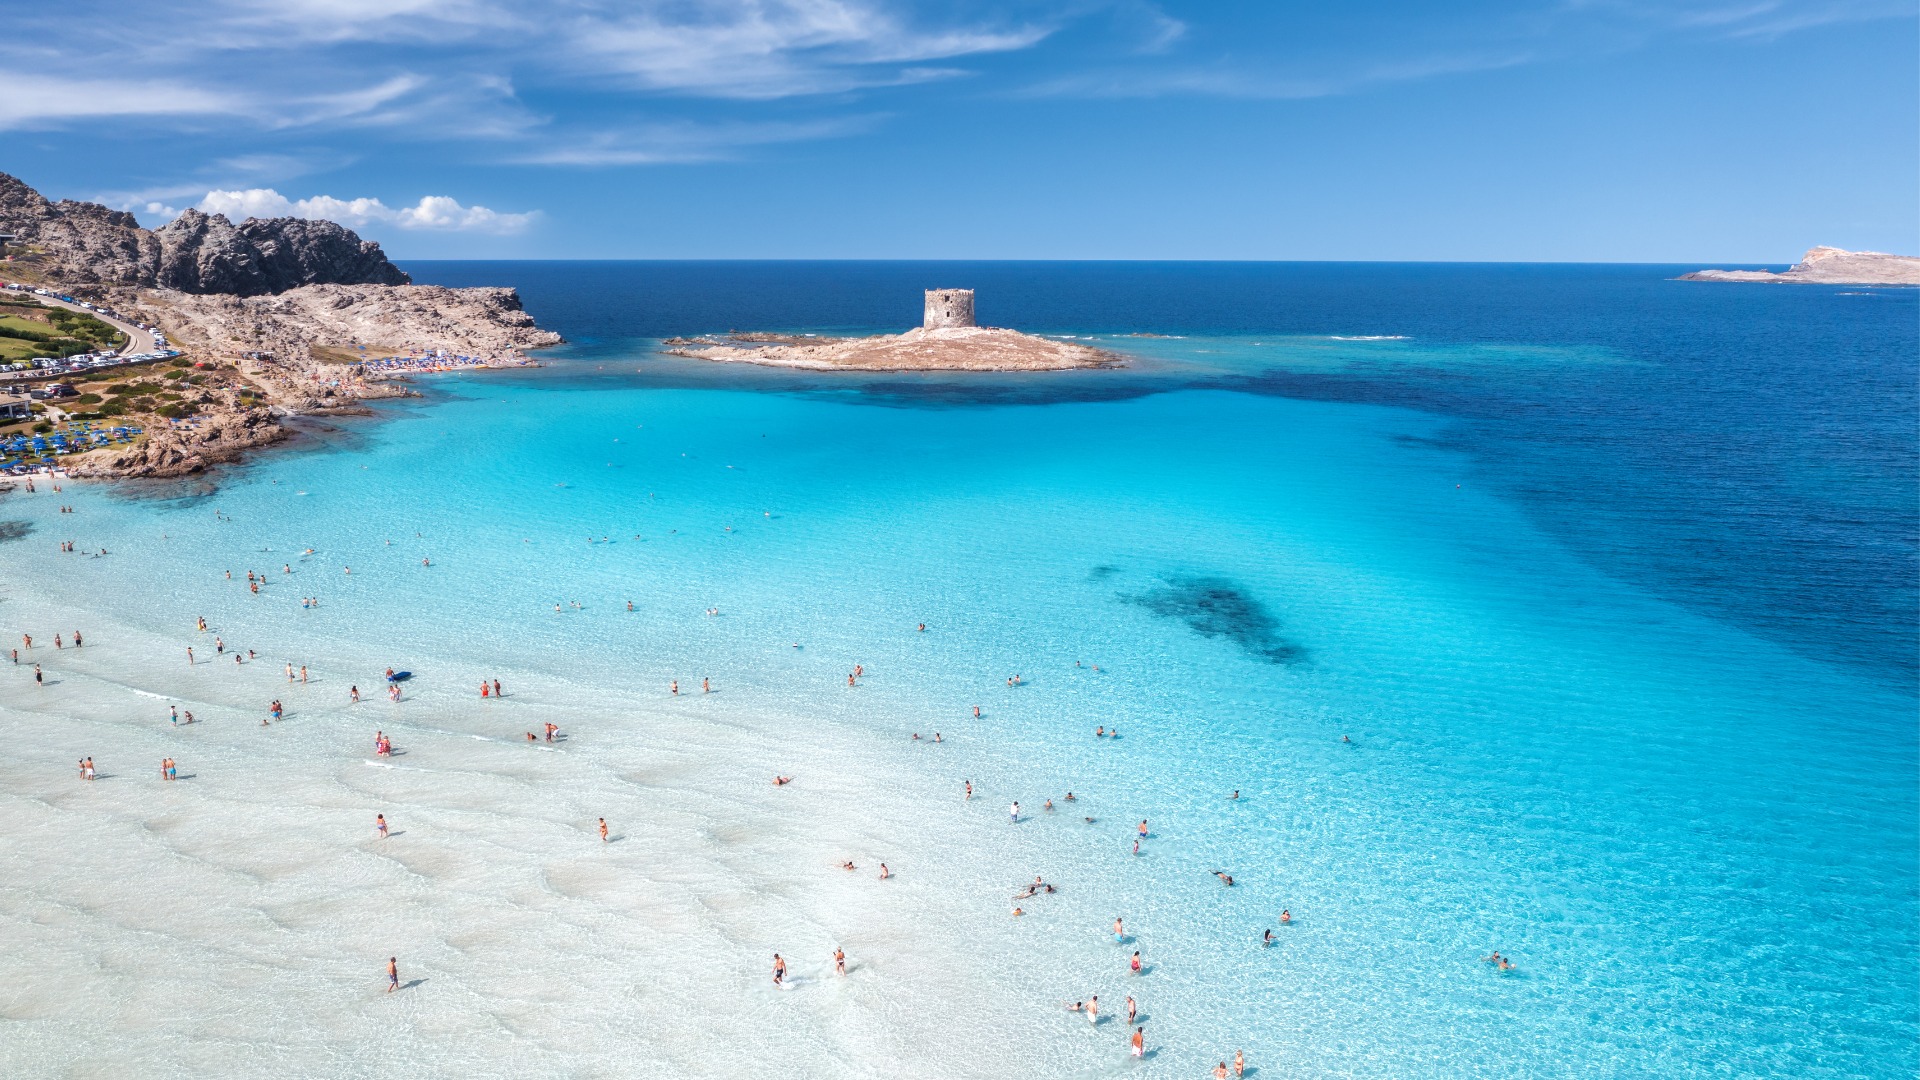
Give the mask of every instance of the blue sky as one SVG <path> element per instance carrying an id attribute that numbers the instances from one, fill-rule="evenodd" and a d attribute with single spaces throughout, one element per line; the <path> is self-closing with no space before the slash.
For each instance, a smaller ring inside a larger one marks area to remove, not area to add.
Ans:
<path id="1" fill-rule="evenodd" d="M 154 226 L 190 204 L 241 216 L 295 213 L 345 221 L 399 257 L 1392 259 L 1788 262 L 1814 243 L 1920 254 L 1920 19 L 1911 0 L 1500 0 L 1454 3 L 1021 2 L 918 3 L 889 0 L 126 0 L 17 6 L 0 49 L 0 165 L 49 194 L 126 206 Z"/>

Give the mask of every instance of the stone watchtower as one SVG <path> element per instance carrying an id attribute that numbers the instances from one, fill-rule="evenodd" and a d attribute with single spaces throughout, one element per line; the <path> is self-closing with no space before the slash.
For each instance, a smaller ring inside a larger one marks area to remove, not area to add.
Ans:
<path id="1" fill-rule="evenodd" d="M 925 292 L 925 309 L 923 327 L 929 329 L 952 327 L 972 327 L 976 325 L 974 311 L 974 294 L 972 289 L 930 289 Z"/>

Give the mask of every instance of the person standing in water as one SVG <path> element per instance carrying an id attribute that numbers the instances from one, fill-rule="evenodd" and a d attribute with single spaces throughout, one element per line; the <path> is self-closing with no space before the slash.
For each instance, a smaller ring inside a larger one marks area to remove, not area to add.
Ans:
<path id="1" fill-rule="evenodd" d="M 775 987 L 783 987 L 787 969 L 786 961 L 777 953 L 773 957 L 772 979 Z"/>
<path id="2" fill-rule="evenodd" d="M 603 816 L 598 821 L 598 830 L 603 843 L 608 842 L 609 836 L 609 828 Z"/>
<path id="3" fill-rule="evenodd" d="M 1019 803 L 1015 800 L 1010 807 L 1010 823 L 1017 824 L 1019 820 L 1020 812 L 1020 808 Z"/>
<path id="4" fill-rule="evenodd" d="M 383 814 L 376 814 L 376 821 L 375 826 L 377 834 L 380 839 L 386 839 L 389 834 L 389 829 L 388 824 Z"/>
<path id="5" fill-rule="evenodd" d="M 398 989 L 399 984 L 397 968 L 397 957 L 390 957 L 387 967 L 388 979 L 387 993 L 391 993 Z"/>
<path id="6" fill-rule="evenodd" d="M 1086 1007 L 1086 1013 L 1088 1017 L 1090 1025 L 1097 1026 L 1098 1022 L 1098 1015 L 1099 1007 L 1097 995 L 1091 996 Z"/>
<path id="7" fill-rule="evenodd" d="M 845 956 L 843 949 L 837 947 L 834 953 L 835 966 L 837 974 L 842 976 L 846 975 Z"/>
<path id="8" fill-rule="evenodd" d="M 1144 1027 L 1136 1027 L 1130 1041 L 1131 1053 L 1134 1058 L 1142 1058 L 1144 1054 Z"/>

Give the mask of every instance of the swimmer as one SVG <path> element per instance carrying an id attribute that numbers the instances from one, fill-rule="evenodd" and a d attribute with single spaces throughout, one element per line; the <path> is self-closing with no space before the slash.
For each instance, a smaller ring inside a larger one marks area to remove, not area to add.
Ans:
<path id="1" fill-rule="evenodd" d="M 1290 911 L 1285 909 L 1284 908 L 1280 916 L 1280 921 L 1282 925 L 1290 924 L 1291 920 Z"/>
<path id="2" fill-rule="evenodd" d="M 973 797 L 973 787 L 969 779 L 968 781 L 964 781 L 965 787 L 965 798 L 969 800 Z"/>
<path id="3" fill-rule="evenodd" d="M 855 871 L 857 868 L 854 863 L 849 860 L 842 863 L 841 868 L 848 871 Z"/>
<path id="4" fill-rule="evenodd" d="M 1025 914 L 1022 908 L 1016 906 L 1011 913 L 1015 917 L 1019 917 Z"/>
<path id="5" fill-rule="evenodd" d="M 776 775 L 773 781 L 775 786 L 782 786 L 791 782 L 793 778 L 790 776 Z"/>
<path id="6" fill-rule="evenodd" d="M 1137 976 L 1142 972 L 1142 963 L 1140 953 L 1136 951 L 1131 955 L 1130 966 L 1131 973 Z"/>
<path id="7" fill-rule="evenodd" d="M 358 703 L 360 700 L 360 694 L 357 688 L 357 684 L 350 687 L 350 703 Z M 236 660 L 239 658 L 236 654 Z"/>
<path id="8" fill-rule="evenodd" d="M 1049 797 L 1043 804 L 1043 811 L 1051 811 L 1055 809 L 1052 801 Z"/>
<path id="9" fill-rule="evenodd" d="M 1264 947 L 1271 947 L 1274 940 L 1273 932 L 1271 928 L 1266 928 L 1263 933 L 1262 943 Z"/>
<path id="10" fill-rule="evenodd" d="M 1085 1002 L 1077 1001 L 1065 1005 L 1066 1011 L 1081 1012 L 1085 1012 Z"/>
<path id="11" fill-rule="evenodd" d="M 837 947 L 834 952 L 834 958 L 836 973 L 842 976 L 846 975 L 845 956 L 843 949 Z"/>
<path id="12" fill-rule="evenodd" d="M 677 697 L 678 692 L 678 687 L 677 680 L 672 680 L 670 687 L 671 693 Z"/>
<path id="13" fill-rule="evenodd" d="M 377 835 L 380 839 L 386 839 L 389 834 L 389 829 L 388 824 L 383 814 L 376 814 L 376 818 L 375 827 Z"/>
<path id="14" fill-rule="evenodd" d="M 1238 800 L 1240 797 L 1240 793 L 1238 789 L 1236 789 L 1227 797 L 1231 800 Z"/>
<path id="15" fill-rule="evenodd" d="M 1069 791 L 1064 797 L 1065 801 L 1076 801 L 1076 798 L 1073 792 Z"/>
<path id="16" fill-rule="evenodd" d="M 603 843 L 609 841 L 609 829 L 604 817 L 598 819 L 598 831 Z"/>
<path id="17" fill-rule="evenodd" d="M 885 863 L 880 863 L 880 872 L 878 876 L 879 880 L 887 880 L 891 876 L 890 871 Z"/>
<path id="18" fill-rule="evenodd" d="M 940 732 L 935 732 L 933 741 L 936 743 L 942 743 L 942 736 Z"/>
<path id="19" fill-rule="evenodd" d="M 1222 871 L 1217 870 L 1213 871 L 1214 875 L 1222 881 L 1225 886 L 1232 886 L 1234 882 L 1233 878 Z"/>
<path id="20" fill-rule="evenodd" d="M 1351 743 L 1351 740 L 1349 736 L 1343 735 L 1342 740 L 1343 743 Z"/>
<path id="21" fill-rule="evenodd" d="M 703 694 L 710 693 L 710 680 L 704 676 L 701 684 Z"/>
<path id="22" fill-rule="evenodd" d="M 926 630 L 926 624 L 921 622 L 918 626 L 918 632 L 924 633 Z"/>
<path id="23" fill-rule="evenodd" d="M 1229 1073 L 1225 1061 L 1220 1061 L 1216 1066 L 1212 1072 L 1214 1080 L 1227 1080 Z"/>
<path id="24" fill-rule="evenodd" d="M 977 705 L 973 705 L 973 715 L 976 719 L 980 717 L 980 707 Z"/>
<path id="25" fill-rule="evenodd" d="M 1096 731 L 1096 737 L 1104 737 L 1106 734 L 1106 730 L 1103 724 L 1102 726 L 1098 727 Z"/>

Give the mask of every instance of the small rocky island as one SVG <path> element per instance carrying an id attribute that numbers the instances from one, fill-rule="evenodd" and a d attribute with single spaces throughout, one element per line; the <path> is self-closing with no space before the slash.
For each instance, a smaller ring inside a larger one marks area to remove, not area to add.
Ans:
<path id="1" fill-rule="evenodd" d="M 980 327 L 975 321 L 972 289 L 936 289 L 926 291 L 924 325 L 900 334 L 850 338 L 821 337 L 810 335 L 737 333 L 665 340 L 665 353 L 692 358 L 819 370 L 911 371 L 1034 371 L 1119 366 L 1125 359 L 1117 354 L 1083 345 L 1002 328 Z"/>
<path id="2" fill-rule="evenodd" d="M 1810 249 L 1802 259 L 1785 272 L 1710 269 L 1683 274 L 1677 280 L 1735 282 L 1798 283 L 1841 285 L 1920 285 L 1920 258 L 1875 252 L 1854 252 L 1832 247 L 1821 246 Z"/>

